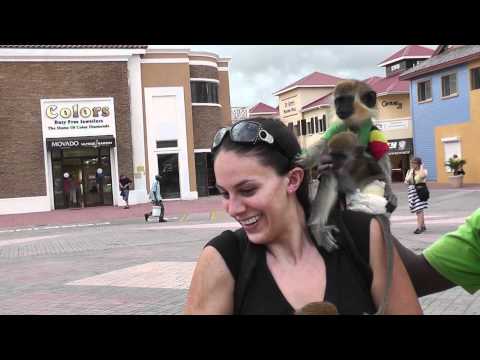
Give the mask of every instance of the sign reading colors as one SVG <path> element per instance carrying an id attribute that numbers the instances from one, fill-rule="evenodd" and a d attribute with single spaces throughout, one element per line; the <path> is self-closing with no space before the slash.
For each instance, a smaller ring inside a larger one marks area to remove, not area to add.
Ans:
<path id="1" fill-rule="evenodd" d="M 84 98 L 80 99 L 41 99 L 42 127 L 44 138 L 62 138 L 92 136 L 110 135 L 115 136 L 115 126 L 114 105 L 113 98 Z"/>

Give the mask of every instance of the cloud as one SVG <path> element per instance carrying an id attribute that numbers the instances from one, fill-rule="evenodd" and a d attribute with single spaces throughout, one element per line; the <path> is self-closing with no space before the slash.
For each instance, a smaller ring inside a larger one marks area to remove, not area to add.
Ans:
<path id="1" fill-rule="evenodd" d="M 272 93 L 286 86 L 315 71 L 321 72 L 339 77 L 364 79 L 373 76 L 385 76 L 385 69 L 376 66 L 381 62 L 406 45 L 285 45 L 178 45 L 177 48 L 188 48 L 195 51 L 207 51 L 215 53 L 222 57 L 231 57 L 230 72 L 230 93 L 232 106 L 251 106 L 261 101 L 273 106 L 278 105 L 278 97 L 273 96 Z M 434 49 L 437 45 L 423 45 Z M 171 48 L 174 46 L 165 46 Z"/>

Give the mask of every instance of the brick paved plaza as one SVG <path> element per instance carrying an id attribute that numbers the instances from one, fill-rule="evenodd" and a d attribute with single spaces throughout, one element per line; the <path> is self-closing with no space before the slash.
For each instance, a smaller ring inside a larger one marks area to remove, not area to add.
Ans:
<path id="1" fill-rule="evenodd" d="M 41 214 L 10 216 L 0 216 L 0 314 L 181 314 L 195 263 L 202 248 L 208 240 L 223 230 L 238 227 L 221 209 L 220 198 L 215 197 L 191 202 L 166 202 L 168 223 L 160 224 L 152 220 L 146 225 L 141 214 L 149 207 L 141 204 L 128 210 L 116 208 L 101 208 L 78 210 L 64 210 Z M 414 236 L 415 216 L 409 213 L 404 188 L 398 185 L 396 191 L 401 204 L 392 218 L 392 231 L 404 244 L 416 251 L 420 251 L 438 238 L 442 233 L 453 230 L 480 204 L 480 189 L 475 187 L 458 190 L 448 189 L 432 189 L 432 200 L 426 214 L 427 233 Z M 478 314 L 480 310 L 480 294 L 470 295 L 459 287 L 422 298 L 421 303 L 426 314 Z"/>

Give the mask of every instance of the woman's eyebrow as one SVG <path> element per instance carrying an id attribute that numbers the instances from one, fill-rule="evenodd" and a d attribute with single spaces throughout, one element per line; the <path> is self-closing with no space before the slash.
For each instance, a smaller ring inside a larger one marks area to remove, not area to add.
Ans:
<path id="1" fill-rule="evenodd" d="M 234 188 L 238 188 L 242 187 L 242 186 L 253 182 L 253 180 L 249 179 L 245 179 L 247 180 L 242 180 L 242 181 L 238 183 L 233 186 Z M 226 191 L 223 187 L 217 184 L 216 185 L 217 189 L 220 191 Z"/>

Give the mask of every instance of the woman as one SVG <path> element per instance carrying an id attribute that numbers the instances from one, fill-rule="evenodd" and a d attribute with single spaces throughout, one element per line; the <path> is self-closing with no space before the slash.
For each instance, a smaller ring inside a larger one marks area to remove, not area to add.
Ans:
<path id="1" fill-rule="evenodd" d="M 426 169 L 423 167 L 421 158 L 417 157 L 411 161 L 411 167 L 408 171 L 405 178 L 405 182 L 408 186 L 408 200 L 411 213 L 415 213 L 417 218 L 417 227 L 413 234 L 419 234 L 426 231 L 425 221 L 424 216 L 424 209 L 428 208 L 428 201 L 421 201 L 416 191 L 415 184 L 421 183 L 425 183 L 428 174 Z"/>
<path id="2" fill-rule="evenodd" d="M 309 213 L 308 182 L 303 169 L 294 165 L 293 159 L 301 150 L 295 136 L 282 122 L 276 119 L 257 118 L 236 123 L 232 128 L 221 129 L 215 137 L 212 149 L 217 186 L 223 198 L 224 209 L 243 227 L 234 233 L 226 231 L 209 242 L 201 254 L 192 279 L 185 310 L 185 314 L 292 314 L 306 304 L 318 301 L 326 301 L 334 304 L 340 314 L 353 314 L 374 313 L 382 300 L 386 283 L 385 245 L 379 223 L 367 214 L 347 212 L 342 215 L 346 225 L 359 224 L 355 232 L 360 254 L 367 264 L 369 276 L 363 276 L 360 264 L 346 245 L 330 253 L 316 246 L 308 230 L 305 220 Z M 401 260 L 395 251 L 393 280 L 387 314 L 422 314 L 421 309 L 414 290 Z"/>

